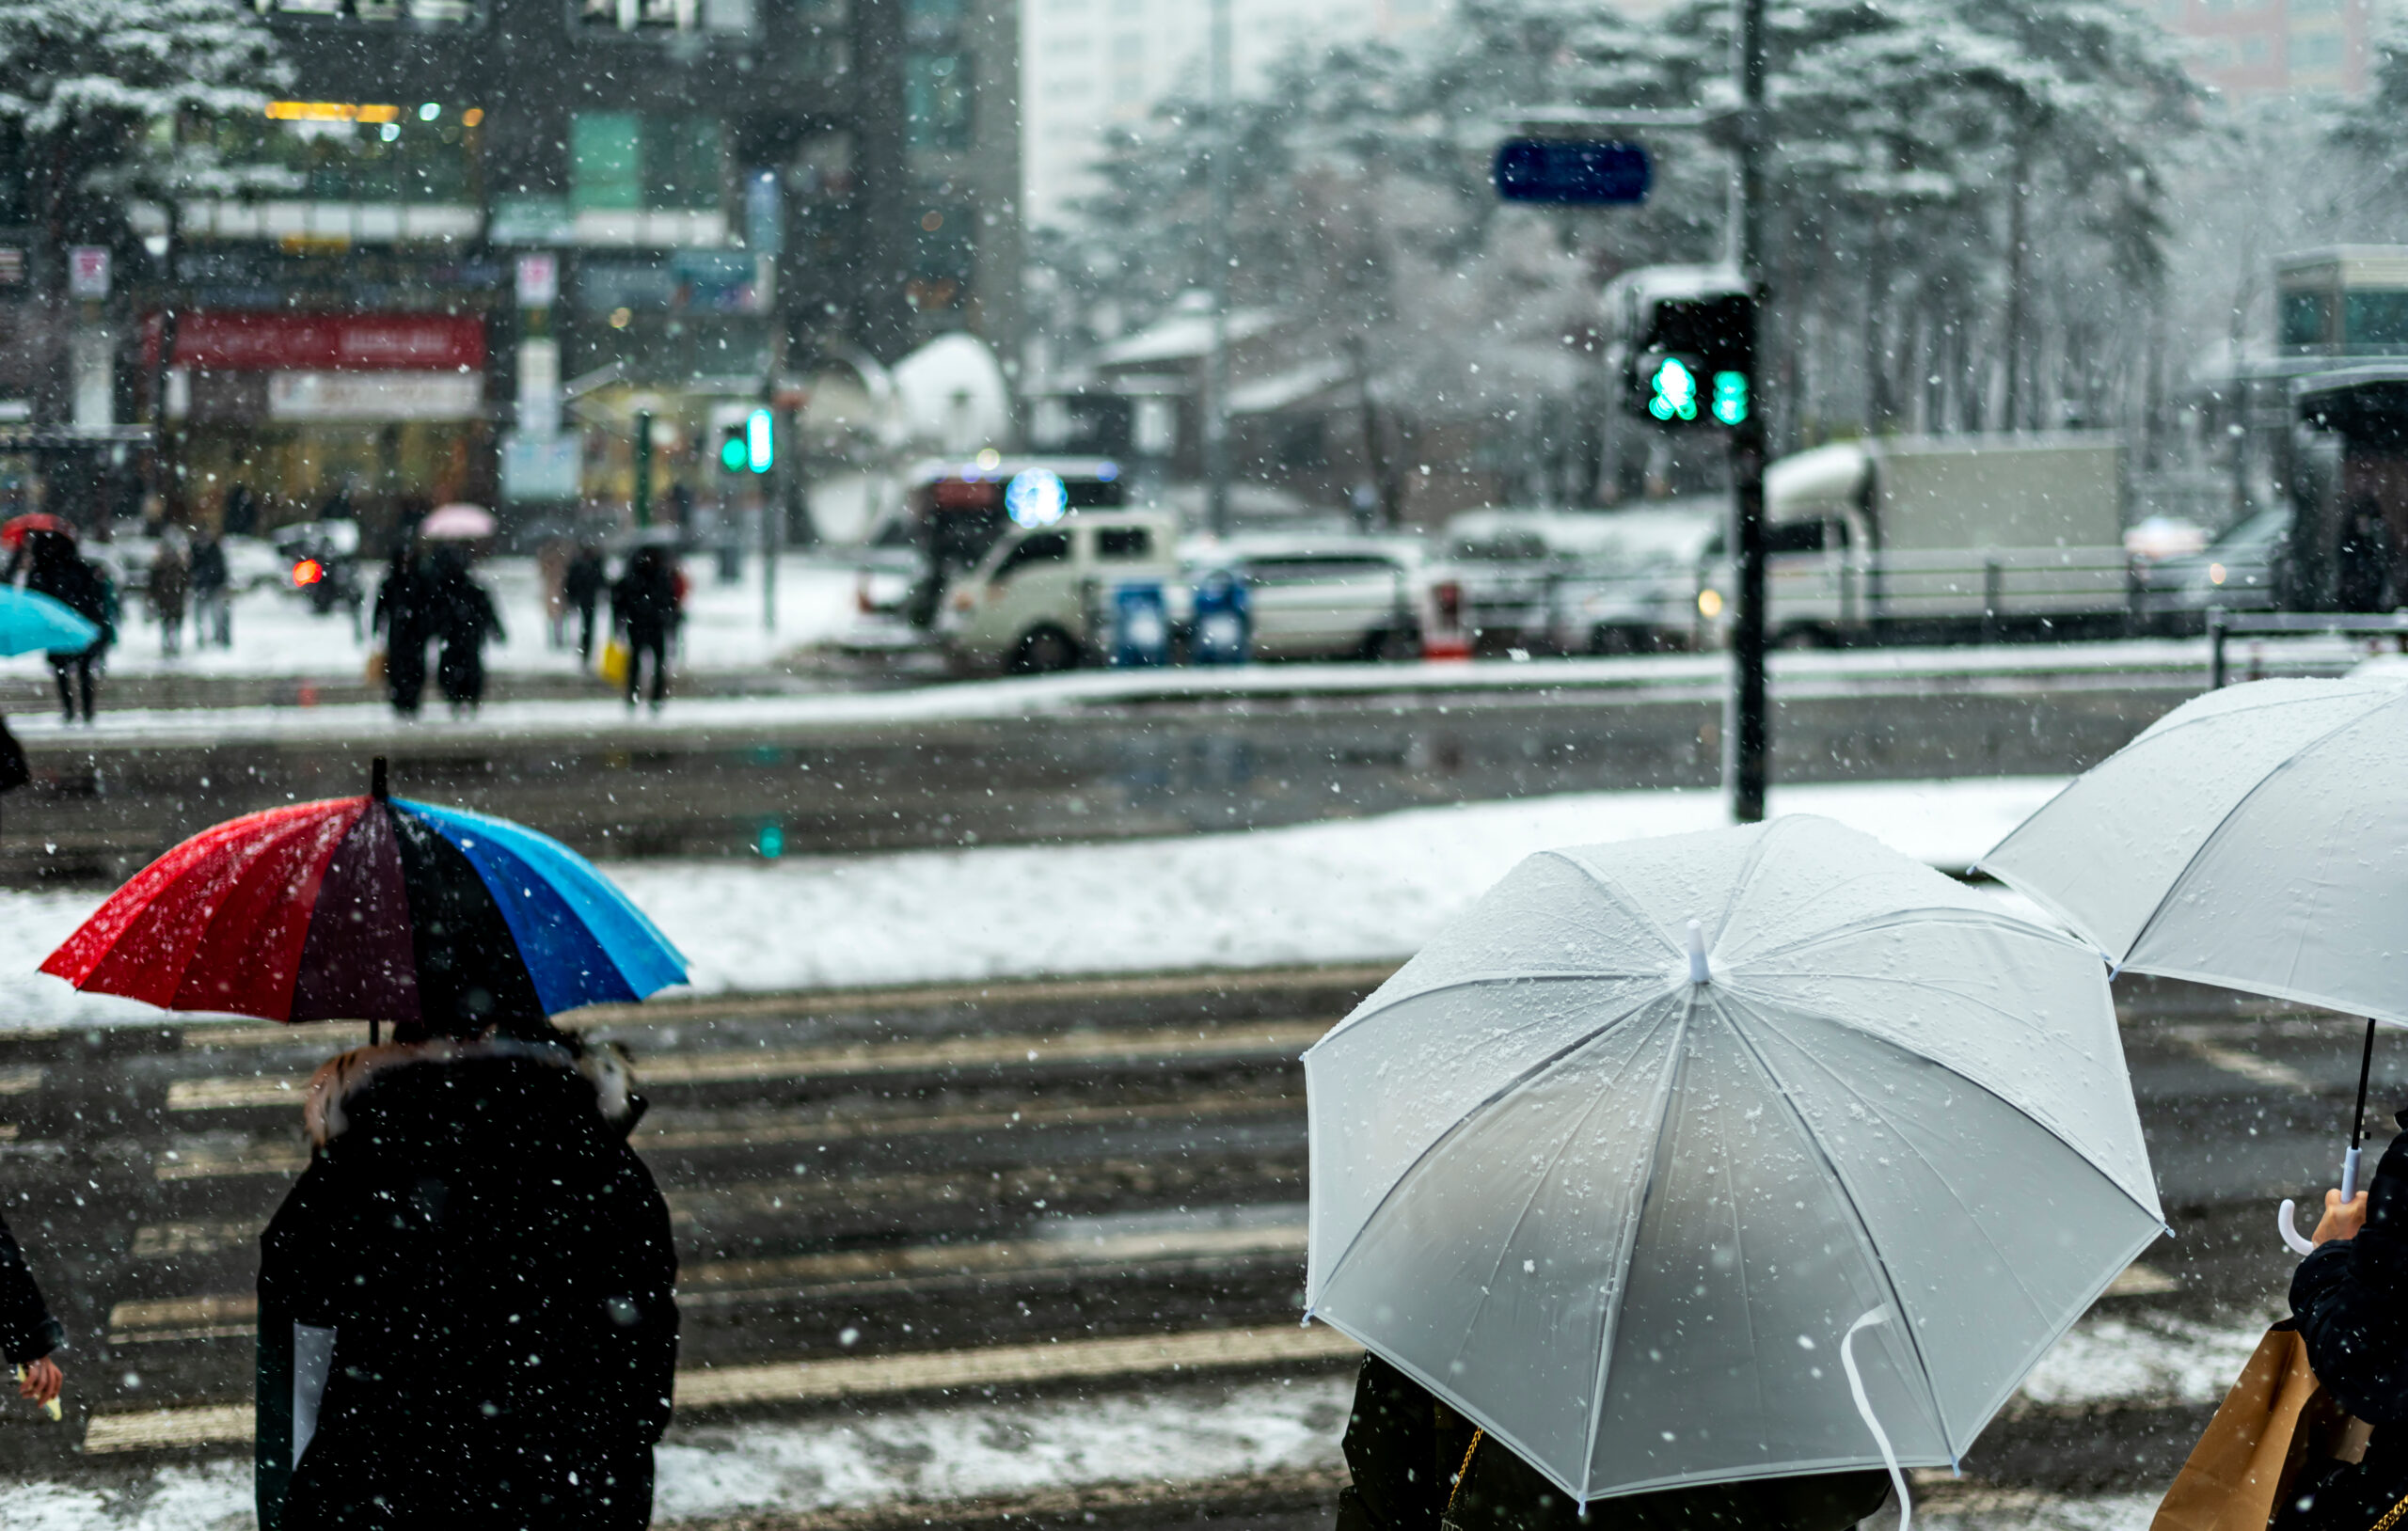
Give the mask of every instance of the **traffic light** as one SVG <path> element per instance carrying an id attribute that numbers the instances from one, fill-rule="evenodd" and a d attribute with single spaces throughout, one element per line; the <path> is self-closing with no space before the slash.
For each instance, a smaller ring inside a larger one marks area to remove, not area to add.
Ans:
<path id="1" fill-rule="evenodd" d="M 747 427 L 744 423 L 721 426 L 719 458 L 723 469 L 730 473 L 744 472 L 748 465 Z"/>
<path id="2" fill-rule="evenodd" d="M 1746 290 L 1702 290 L 1692 281 L 1672 292 L 1640 293 L 1630 308 L 1624 353 L 1626 359 L 1625 390 L 1633 412 L 1667 425 L 1715 424 L 1735 428 L 1751 417 L 1755 299 Z"/>
<path id="3" fill-rule="evenodd" d="M 745 424 L 745 466 L 754 474 L 768 473 L 774 461 L 773 419 L 769 410 L 758 407 L 750 414 Z"/>

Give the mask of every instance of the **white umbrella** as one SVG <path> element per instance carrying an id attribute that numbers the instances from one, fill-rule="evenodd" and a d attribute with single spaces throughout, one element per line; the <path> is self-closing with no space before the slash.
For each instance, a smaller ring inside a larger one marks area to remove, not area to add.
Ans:
<path id="1" fill-rule="evenodd" d="M 2163 1227 L 2100 963 L 2078 943 L 1828 820 L 1790 816 L 1769 826 L 1547 853 L 1527 860 L 1306 1054 L 1311 1129 L 1308 1314 L 1354 1336 L 1482 1427 L 1579 1501 L 1710 1481 L 1956 1460 L 2047 1349 Z"/>
<path id="2" fill-rule="evenodd" d="M 2228 687 L 2189 701 L 2069 786 L 1982 859 L 1980 867 L 2057 914 L 2119 968 L 2237 988 L 2369 1018 L 2356 1115 L 2343 1168 L 2343 1191 L 2353 1193 L 2374 1022 L 2408 1023 L 2408 688 L 2366 680 L 2270 680 Z"/>
<path id="3" fill-rule="evenodd" d="M 474 504 L 460 502 L 443 506 L 429 513 L 420 524 L 419 533 L 421 538 L 432 541 L 477 541 L 495 535 L 499 524 L 491 512 Z"/>

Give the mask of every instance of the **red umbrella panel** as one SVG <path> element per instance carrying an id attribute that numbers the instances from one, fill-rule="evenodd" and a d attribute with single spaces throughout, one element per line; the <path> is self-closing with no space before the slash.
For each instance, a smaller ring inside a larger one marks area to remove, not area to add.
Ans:
<path id="1" fill-rule="evenodd" d="M 374 796 L 293 805 L 234 819 L 182 843 L 135 876 L 45 961 L 41 970 L 87 989 L 121 995 L 174 1010 L 244 1014 L 284 1022 L 343 1018 L 420 1023 L 441 1034 L 470 1034 L 492 1023 L 531 1022 L 587 1002 L 638 999 L 686 975 L 673 949 L 595 868 L 556 842 L 504 820 Z"/>

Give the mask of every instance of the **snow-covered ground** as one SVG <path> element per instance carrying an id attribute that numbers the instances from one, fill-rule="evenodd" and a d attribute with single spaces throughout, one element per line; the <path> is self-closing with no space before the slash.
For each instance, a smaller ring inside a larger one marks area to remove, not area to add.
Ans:
<path id="1" fill-rule="evenodd" d="M 986 848 L 748 862 L 625 861 L 607 869 L 689 956 L 696 990 L 771 990 L 1086 973 L 1403 959 L 1524 856 L 1549 847 L 1690 831 L 1728 822 L 1720 797 L 1703 791 L 1585 794 L 1455 806 L 1245 833 L 1076 845 Z M 1951 871 L 1965 868 L 2058 789 L 2057 778 L 1803 785 L 1775 790 L 1772 812 L 1822 813 L 1862 829 L 1905 853 Z M 94 891 L 0 891 L 0 1026 L 140 1022 L 157 1013 L 126 1001 L 77 994 L 34 970 L 101 901 Z"/>
<path id="2" fill-rule="evenodd" d="M 195 648 L 192 624 L 186 622 L 181 655 L 163 655 L 159 629 L 138 598 L 128 601 L 107 668 L 114 673 L 346 678 L 364 674 L 369 645 L 344 611 L 318 617 L 296 592 L 261 588 L 236 596 L 230 647 Z M 789 554 L 780 560 L 779 620 L 774 633 L 764 626 L 759 560 L 749 560 L 742 583 L 720 585 L 707 557 L 686 560 L 689 585 L 683 664 L 698 671 L 758 669 L 799 648 L 826 641 L 854 623 L 854 574 L 849 566 Z M 500 671 L 573 672 L 578 666 L 575 650 L 552 648 L 534 561 L 525 558 L 503 558 L 479 564 L 479 575 L 495 595 L 507 637 L 487 650 L 488 666 Z M 44 664 L 39 655 L 0 660 L 0 674 L 42 675 Z"/>
<path id="3" fill-rule="evenodd" d="M 1285 1469 L 1339 1470 L 1350 1379 L 1323 1376 L 1256 1382 L 845 1413 L 797 1422 L 674 1427 L 659 1452 L 655 1523 L 666 1526 L 782 1514 L 975 1499 L 1109 1484 L 1196 1485 Z M 2087 1318 L 2037 1366 L 2018 1407 L 2208 1402 L 2219 1397 L 2261 1334 L 2267 1317 L 2242 1317 L 2220 1326 L 2154 1315 Z M 50 1481 L 0 1487 L 0 1523 L 18 1531 L 229 1531 L 250 1525 L 248 1461 L 169 1467 L 125 1493 Z M 2155 1505 L 2153 1494 L 2079 1496 L 1956 1486 L 1931 1473 L 1918 1474 L 1919 1518 L 1968 1531 L 2142 1531 Z"/>

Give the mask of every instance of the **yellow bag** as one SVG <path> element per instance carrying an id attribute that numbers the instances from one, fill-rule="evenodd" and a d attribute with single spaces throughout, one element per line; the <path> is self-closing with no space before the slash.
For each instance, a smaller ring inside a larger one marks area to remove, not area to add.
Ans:
<path id="1" fill-rule="evenodd" d="M 2322 1392 L 2309 1365 L 2305 1343 L 2287 1322 L 2268 1331 L 2168 1490 L 2151 1523 L 2151 1531 L 2266 1531 L 2280 1492 L 2310 1451 L 2350 1422 Z M 2329 1448 L 2323 1455 L 2348 1455 Z"/>
<path id="2" fill-rule="evenodd" d="M 614 637 L 608 641 L 601 651 L 597 664 L 597 672 L 610 687 L 622 688 L 626 685 L 632 659 L 631 649 L 626 641 Z"/>
<path id="3" fill-rule="evenodd" d="M 388 673 L 388 652 L 380 645 L 371 649 L 368 655 L 365 668 L 366 685 L 372 688 L 381 687 L 385 684 Z"/>

